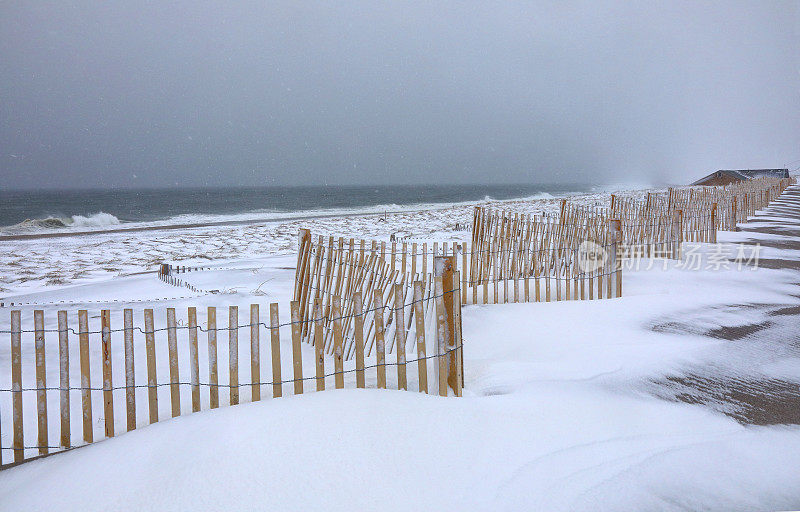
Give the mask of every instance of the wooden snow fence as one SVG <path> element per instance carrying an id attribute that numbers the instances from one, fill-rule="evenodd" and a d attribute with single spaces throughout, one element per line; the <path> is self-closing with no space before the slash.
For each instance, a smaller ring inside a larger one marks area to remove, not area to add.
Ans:
<path id="1" fill-rule="evenodd" d="M 288 321 L 280 322 L 278 303 L 272 303 L 266 312 L 253 303 L 242 319 L 237 305 L 222 309 L 221 323 L 216 306 L 203 311 L 191 306 L 181 318 L 173 307 L 156 315 L 153 309 L 89 312 L 58 311 L 56 318 L 45 318 L 44 310 L 33 310 L 32 326 L 21 310 L 11 310 L 10 329 L 0 332 L 10 338 L 11 381 L 0 384 L 0 440 L 0 465 L 12 465 L 44 455 L 87 444 L 163 420 L 193 412 L 284 395 L 349 387 L 394 388 L 428 393 L 431 380 L 434 394 L 461 396 L 463 373 L 459 279 L 451 258 L 436 259 L 439 272 L 431 280 L 431 315 L 424 315 L 423 281 L 412 282 L 412 297 L 405 297 L 398 283 L 390 303 L 377 287 L 367 300 L 361 290 L 353 291 L 351 307 L 345 312 L 340 295 L 332 295 L 329 308 L 319 299 L 312 301 L 313 316 L 303 320 L 300 301 L 291 301 Z M 314 363 L 303 366 L 303 333 L 311 332 Z M 353 338 L 354 361 L 345 361 L 345 325 Z M 332 351 L 325 350 L 326 328 L 330 323 L 333 339 Z M 372 347 L 365 344 L 367 331 L 374 334 Z M 249 371 L 239 366 L 242 358 L 249 359 Z M 387 347 L 394 347 L 395 357 L 389 362 Z M 407 325 L 408 312 L 414 312 L 412 325 Z M 387 332 L 388 317 L 396 327 Z M 239 344 L 242 331 L 248 342 Z"/>
<path id="2" fill-rule="evenodd" d="M 334 298 L 339 297 L 343 315 L 350 315 L 358 306 L 356 296 L 368 307 L 398 302 L 422 304 L 422 309 L 407 308 L 400 318 L 387 310 L 380 319 L 386 331 L 385 352 L 391 354 L 395 347 L 395 335 L 400 325 L 406 330 L 415 330 L 415 318 L 418 314 L 426 316 L 435 315 L 436 280 L 435 261 L 439 258 L 452 258 L 452 271 L 457 272 L 455 257 L 460 250 L 458 244 L 440 243 L 405 243 L 349 239 L 319 236 L 314 238 L 308 230 L 300 229 L 298 239 L 298 252 L 293 299 L 299 303 L 299 318 L 305 321 L 315 317 L 314 306 L 318 300 L 326 318 L 322 326 L 324 341 L 323 350 L 328 354 L 333 353 L 335 346 L 335 332 L 331 314 L 334 307 Z M 354 321 L 342 322 L 343 356 L 347 361 L 356 356 L 355 346 Z M 378 330 L 373 324 L 364 330 L 364 343 L 368 356 L 376 349 Z M 301 340 L 311 342 L 314 334 L 310 324 L 305 324 L 301 333 Z"/>
<path id="3" fill-rule="evenodd" d="M 612 195 L 609 209 L 588 209 L 562 202 L 561 218 L 592 215 L 598 218 L 598 224 L 603 224 L 614 218 L 621 222 L 623 257 L 658 256 L 680 259 L 681 255 L 680 249 L 682 242 L 716 243 L 718 230 L 735 230 L 737 223 L 744 222 L 758 210 L 768 205 L 771 200 L 779 196 L 790 183 L 789 179 L 761 178 L 725 186 L 707 187 L 695 187 L 679 189 L 670 188 L 663 194 L 648 193 L 644 201 Z"/>
<path id="4" fill-rule="evenodd" d="M 576 210 L 557 221 L 523 214 L 476 207 L 474 211 L 471 247 L 463 256 L 466 279 L 460 284 L 465 293 L 469 291 L 473 303 L 542 302 L 569 300 L 589 300 L 622 296 L 622 271 L 619 257 L 619 222 L 612 220 L 600 224 L 596 216 L 584 216 Z"/>
<path id="5" fill-rule="evenodd" d="M 790 178 L 758 178 L 720 186 L 706 186 L 700 187 L 670 188 L 663 194 L 648 194 L 646 205 L 651 209 L 667 215 L 681 210 L 684 220 L 684 238 L 688 241 L 714 241 L 714 236 L 705 233 L 715 234 L 715 230 L 735 230 L 737 223 L 744 222 L 758 210 L 762 209 L 781 194 L 790 183 Z"/>
<path id="6" fill-rule="evenodd" d="M 474 210 L 471 246 L 463 249 L 462 302 L 467 303 L 468 292 L 472 303 L 490 303 L 550 300 L 568 300 L 619 297 L 622 293 L 622 258 L 657 257 L 681 259 L 682 242 L 716 243 L 718 229 L 731 229 L 778 196 L 791 183 L 790 179 L 761 178 L 723 187 L 699 187 L 688 189 L 670 189 L 664 194 L 647 194 L 646 202 L 612 195 L 610 208 L 593 208 L 572 204 L 562 199 L 558 219 L 478 207 Z"/>

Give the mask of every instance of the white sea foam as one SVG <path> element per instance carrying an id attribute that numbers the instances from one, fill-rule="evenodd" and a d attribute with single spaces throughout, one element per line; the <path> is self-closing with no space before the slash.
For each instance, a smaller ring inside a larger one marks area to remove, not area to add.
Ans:
<path id="1" fill-rule="evenodd" d="M 118 225 L 122 222 L 116 216 L 103 212 L 99 212 L 86 216 L 79 215 L 71 216 L 48 216 L 43 218 L 33 219 L 27 219 L 17 224 L 0 229 L 0 233 L 13 234 L 59 230 L 66 228 L 99 228 Z"/>
<path id="2" fill-rule="evenodd" d="M 87 217 L 78 215 L 73 216 L 71 224 L 67 224 L 72 227 L 101 227 L 119 225 L 120 221 L 116 216 L 103 212 L 98 212 Z"/>

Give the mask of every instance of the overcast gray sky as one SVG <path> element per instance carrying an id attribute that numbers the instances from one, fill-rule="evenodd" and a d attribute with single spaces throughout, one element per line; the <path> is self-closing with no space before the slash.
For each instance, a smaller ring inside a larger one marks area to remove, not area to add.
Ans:
<path id="1" fill-rule="evenodd" d="M 139 1 L 0 1 L 0 188 L 273 185 L 390 183 L 683 182 L 720 168 L 780 166 L 800 158 L 800 2 L 628 2 L 564 2 L 309 1 L 143 2 Z"/>

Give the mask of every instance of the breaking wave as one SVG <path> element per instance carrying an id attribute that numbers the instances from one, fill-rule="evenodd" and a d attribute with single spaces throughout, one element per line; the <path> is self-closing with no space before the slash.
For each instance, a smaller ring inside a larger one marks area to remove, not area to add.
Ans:
<path id="1" fill-rule="evenodd" d="M 78 215 L 68 217 L 59 217 L 49 216 L 44 218 L 34 219 L 27 219 L 17 224 L 2 229 L 3 232 L 10 233 L 18 233 L 42 231 L 55 230 L 66 228 L 99 228 L 109 226 L 119 225 L 121 222 L 116 216 L 103 212 L 100 212 L 86 216 Z"/>

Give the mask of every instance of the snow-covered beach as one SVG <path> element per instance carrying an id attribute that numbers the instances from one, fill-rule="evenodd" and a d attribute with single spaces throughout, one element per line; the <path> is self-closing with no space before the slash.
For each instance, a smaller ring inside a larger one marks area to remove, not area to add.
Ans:
<path id="1" fill-rule="evenodd" d="M 234 500 L 237 509 L 380 508 L 391 510 L 453 506 L 466 510 L 789 509 L 800 507 L 800 478 L 794 469 L 800 461 L 800 430 L 795 412 L 800 404 L 797 320 L 800 249 L 800 191 L 796 185 L 737 232 L 719 232 L 720 244 L 760 244 L 760 268 L 715 260 L 716 245 L 697 244 L 699 267 L 669 260 L 646 260 L 624 273 L 625 291 L 622 299 L 472 306 L 464 308 L 465 391 L 462 399 L 445 399 L 398 391 L 348 389 L 251 403 L 204 412 L 146 426 L 146 412 L 140 412 L 137 432 L 0 472 L 0 502 L 10 510 L 147 509 L 180 510 L 229 506 Z M 14 299 L 41 305 L 23 307 L 29 326 L 31 309 L 43 309 L 52 329 L 57 309 L 87 307 L 95 319 L 100 307 L 112 307 L 119 326 L 122 308 L 175 307 L 181 320 L 187 308 L 287 301 L 293 284 L 297 227 L 309 227 L 317 233 L 387 239 L 391 235 L 413 239 L 464 240 L 470 233 L 452 228 L 471 222 L 472 204 L 445 209 L 196 228 L 184 231 L 149 231 L 1 242 L 17 248 L 17 259 L 33 259 L 65 274 L 67 283 L 47 283 L 47 275 L 33 273 L 30 280 L 9 282 Z M 184 274 L 185 279 L 200 289 L 217 288 L 222 294 L 194 293 L 164 284 L 145 270 L 164 260 L 181 265 L 211 266 L 212 270 Z M 515 209 L 554 212 L 559 199 L 504 203 Z M 0 345 L 0 388 L 10 387 L 8 343 Z M 35 401 L 26 402 L 26 428 L 35 439 Z M 589 205 L 607 202 L 608 194 L 571 198 Z M 23 347 L 26 380 L 32 376 L 32 347 Z M 8 329 L 8 307 L 0 310 L 0 330 Z M 166 388 L 160 404 L 163 418 L 170 414 Z M 56 343 L 48 344 L 48 362 L 59 358 Z M 10 401 L 0 402 L 0 418 L 9 418 Z M 59 382 L 55 363 L 48 368 L 48 382 Z M 10 430 L 2 429 L 2 446 L 10 446 Z M 115 372 L 123 365 L 118 349 L 114 358 Z M 124 431 L 124 412 L 118 412 L 115 420 Z M 80 413 L 75 413 L 73 431 L 80 431 Z M 17 276 L 12 265 L 4 267 L 4 276 Z M 98 360 L 100 347 L 92 347 L 93 362 Z M 55 394 L 49 406 L 59 407 Z"/>
<path id="2" fill-rule="evenodd" d="M 138 272 L 154 271 L 159 263 L 166 262 L 180 265 L 207 266 L 238 260 L 289 254 L 296 250 L 298 229 L 307 228 L 316 234 L 363 238 L 388 241 L 392 235 L 399 239 L 426 239 L 459 240 L 468 238 L 474 207 L 489 205 L 535 214 L 556 214 L 562 197 L 567 197 L 571 202 L 588 206 L 608 206 L 610 191 L 555 197 L 545 193 L 539 197 L 509 200 L 490 200 L 449 204 L 412 205 L 407 207 L 385 206 L 333 211 L 324 210 L 270 215 L 268 219 L 255 215 L 223 220 L 210 225 L 202 220 L 189 224 L 155 222 L 116 226 L 113 230 L 104 225 L 88 232 L 85 228 L 69 230 L 40 229 L 35 232 L 8 233 L 0 235 L 0 302 L 27 302 L 32 298 L 22 295 L 66 285 L 87 283 Z M 640 198 L 649 190 L 619 190 L 618 195 Z"/>

